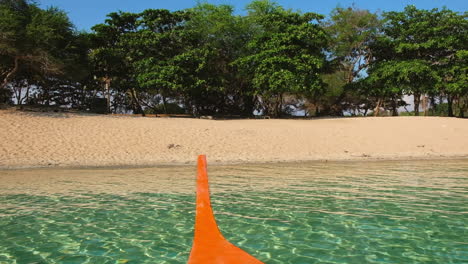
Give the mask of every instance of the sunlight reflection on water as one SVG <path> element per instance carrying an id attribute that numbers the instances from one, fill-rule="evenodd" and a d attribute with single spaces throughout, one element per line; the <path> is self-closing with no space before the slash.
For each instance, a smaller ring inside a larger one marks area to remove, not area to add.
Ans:
<path id="1" fill-rule="evenodd" d="M 209 166 L 213 207 L 221 230 L 230 241 L 267 263 L 468 263 L 468 229 L 466 223 L 468 208 L 468 160 L 433 161 L 295 163 L 221 166 Z M 98 169 L 73 170 L 55 169 L 0 171 L 0 263 L 185 263 L 190 250 L 193 233 L 195 186 L 195 167 L 163 167 L 159 168 Z"/>

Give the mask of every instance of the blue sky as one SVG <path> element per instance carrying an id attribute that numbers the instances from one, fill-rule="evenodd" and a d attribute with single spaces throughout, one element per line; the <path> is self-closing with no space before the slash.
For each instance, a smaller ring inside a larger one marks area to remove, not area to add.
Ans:
<path id="1" fill-rule="evenodd" d="M 118 11 L 139 12 L 148 8 L 178 10 L 192 7 L 198 2 L 195 0 L 167 0 L 163 1 L 159 0 L 87 0 L 37 0 L 42 7 L 55 6 L 67 12 L 78 30 L 88 30 L 94 25 L 103 22 L 107 13 Z M 338 5 L 345 7 L 352 5 L 354 3 L 357 7 L 374 11 L 401 11 L 407 4 L 412 4 L 421 9 L 430 9 L 444 6 L 455 11 L 462 12 L 468 10 L 468 0 L 353 0 L 279 0 L 278 3 L 285 7 L 306 12 L 314 12 L 328 15 L 332 9 Z M 205 2 L 216 4 L 229 4 L 235 6 L 237 13 L 241 13 L 250 0 L 210 0 Z"/>

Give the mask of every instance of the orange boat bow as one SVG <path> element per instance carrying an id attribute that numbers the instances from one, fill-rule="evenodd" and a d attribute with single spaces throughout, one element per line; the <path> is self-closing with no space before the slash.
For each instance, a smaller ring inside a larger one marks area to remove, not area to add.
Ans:
<path id="1" fill-rule="evenodd" d="M 263 263 L 236 246 L 227 241 L 223 236 L 219 230 L 214 217 L 211 205 L 207 172 L 207 164 L 205 155 L 199 155 L 198 160 L 197 191 L 196 206 L 195 232 L 193 244 L 189 259 L 188 264 L 259 264 Z"/>

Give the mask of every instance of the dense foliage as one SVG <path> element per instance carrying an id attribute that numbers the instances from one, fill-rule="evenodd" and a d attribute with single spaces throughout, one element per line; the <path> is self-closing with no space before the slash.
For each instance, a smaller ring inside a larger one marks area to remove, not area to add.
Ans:
<path id="1" fill-rule="evenodd" d="M 426 114 L 457 115 L 462 117 L 468 109 L 467 52 L 468 34 L 467 15 L 445 9 L 421 10 L 409 5 L 403 12 L 388 12 L 381 15 L 353 7 L 334 9 L 328 18 L 318 14 L 288 10 L 269 0 L 255 0 L 247 6 L 245 15 L 236 15 L 232 6 L 201 3 L 192 8 L 173 12 L 162 9 L 149 9 L 140 13 L 112 12 L 104 22 L 93 27 L 91 32 L 77 32 L 65 13 L 57 8 L 42 9 L 29 0 L 0 0 L 0 104 L 51 106 L 98 112 L 148 114 L 174 114 L 240 116 L 262 114 L 276 117 L 300 113 L 306 115 L 380 115 L 388 113 L 396 115 L 410 103 L 403 100 L 413 96 L 414 114 L 419 114 L 420 105 Z"/>

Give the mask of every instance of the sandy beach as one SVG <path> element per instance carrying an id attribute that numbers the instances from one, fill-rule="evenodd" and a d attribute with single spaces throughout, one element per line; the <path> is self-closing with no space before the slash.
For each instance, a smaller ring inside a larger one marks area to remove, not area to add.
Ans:
<path id="1" fill-rule="evenodd" d="M 85 114 L 20 112 L 3 109 L 0 113 L 0 168 L 5 169 L 43 167 L 146 166 L 158 165 L 195 164 L 197 154 L 207 154 L 210 164 L 342 160 L 369 160 L 459 158 L 468 158 L 468 120 L 453 118 L 433 117 L 340 118 L 304 120 L 213 120 L 178 118 L 148 118 L 129 116 L 110 116 Z"/>

